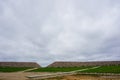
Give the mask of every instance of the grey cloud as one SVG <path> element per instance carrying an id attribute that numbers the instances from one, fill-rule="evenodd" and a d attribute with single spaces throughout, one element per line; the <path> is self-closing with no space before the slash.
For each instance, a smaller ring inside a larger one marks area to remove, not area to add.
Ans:
<path id="1" fill-rule="evenodd" d="M 119 28 L 120 10 L 119 12 L 120 7 L 119 4 L 120 2 L 117 0 L 84 0 L 66 0 L 62 1 L 50 0 L 52 1 L 46 0 L 17 0 L 19 1 L 11 0 L 1 1 L 0 2 L 0 55 L 0 60 L 3 61 L 34 61 L 39 63 L 44 66 L 45 66 L 54 61 L 85 61 L 106 60 L 119 60 L 120 44 L 119 34 L 120 36 Z"/>

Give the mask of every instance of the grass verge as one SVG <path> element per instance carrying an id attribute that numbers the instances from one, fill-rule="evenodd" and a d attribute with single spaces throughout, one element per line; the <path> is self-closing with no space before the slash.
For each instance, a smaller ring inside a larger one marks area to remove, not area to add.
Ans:
<path id="1" fill-rule="evenodd" d="M 41 68 L 34 70 L 29 71 L 31 72 L 67 72 L 77 70 L 88 68 L 91 68 L 89 67 L 47 67 L 43 68 Z"/>
<path id="2" fill-rule="evenodd" d="M 94 69 L 93 69 L 82 71 L 81 72 L 94 73 L 120 73 L 120 65 L 116 66 L 102 66 L 98 68 Z"/>
<path id="3" fill-rule="evenodd" d="M 27 67 L 0 67 L 0 72 L 15 72 L 22 71 L 27 69 L 31 69 Z"/>

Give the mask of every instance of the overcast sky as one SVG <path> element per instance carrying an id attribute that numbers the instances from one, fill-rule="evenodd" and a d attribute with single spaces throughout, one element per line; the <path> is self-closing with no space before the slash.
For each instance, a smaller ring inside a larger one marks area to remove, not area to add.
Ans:
<path id="1" fill-rule="evenodd" d="M 0 0 L 0 61 L 23 61 L 38 62 L 40 65 L 45 66 L 55 61 L 103 61 L 120 60 L 120 0 Z"/>

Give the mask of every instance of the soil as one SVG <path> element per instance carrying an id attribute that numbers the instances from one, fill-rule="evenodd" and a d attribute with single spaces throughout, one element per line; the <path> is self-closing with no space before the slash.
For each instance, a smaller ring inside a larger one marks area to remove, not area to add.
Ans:
<path id="1" fill-rule="evenodd" d="M 0 80 L 29 80 L 25 77 L 27 76 L 38 75 L 45 74 L 47 73 L 42 73 L 38 72 L 40 73 L 34 72 L 36 73 L 32 72 L 14 72 L 12 73 L 0 73 Z"/>
<path id="2" fill-rule="evenodd" d="M 98 76 L 84 75 L 71 75 L 71 76 L 57 77 L 58 78 L 44 79 L 45 80 L 120 80 L 120 76 Z M 30 80 L 25 77 L 26 76 L 38 75 L 43 74 L 47 74 L 49 73 L 41 72 L 15 72 L 11 73 L 0 73 L 0 80 Z"/>
<path id="3" fill-rule="evenodd" d="M 72 75 L 70 76 L 59 77 L 48 79 L 44 79 L 47 80 L 120 80 L 120 76 L 97 76 L 93 75 L 95 76 L 89 75 Z"/>
<path id="4" fill-rule="evenodd" d="M 114 76 L 108 77 L 110 76 L 103 76 L 105 77 L 101 76 L 94 76 L 84 75 L 81 75 L 77 76 L 67 76 L 62 79 L 65 80 L 120 80 L 120 76 Z"/>

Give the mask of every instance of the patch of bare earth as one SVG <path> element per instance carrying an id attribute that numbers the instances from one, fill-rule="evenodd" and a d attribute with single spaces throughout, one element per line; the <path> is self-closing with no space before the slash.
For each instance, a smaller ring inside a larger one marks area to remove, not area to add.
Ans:
<path id="1" fill-rule="evenodd" d="M 38 75 L 47 74 L 43 72 L 43 73 L 38 72 L 40 73 L 34 72 L 36 73 L 32 72 L 14 72 L 12 73 L 0 73 L 0 80 L 29 80 L 25 77 L 27 76 Z"/>
<path id="2" fill-rule="evenodd" d="M 47 80 L 120 80 L 120 76 L 96 76 L 82 75 L 74 75 L 70 76 L 58 77 L 50 79 L 44 79 Z"/>
<path id="3" fill-rule="evenodd" d="M 70 76 L 59 77 L 48 79 L 42 79 L 45 80 L 120 80 L 120 76 L 97 76 L 83 75 L 72 75 Z M 0 73 L 0 80 L 30 80 L 25 77 L 27 76 L 38 75 L 49 74 L 45 72 L 14 72 L 12 73 Z"/>

